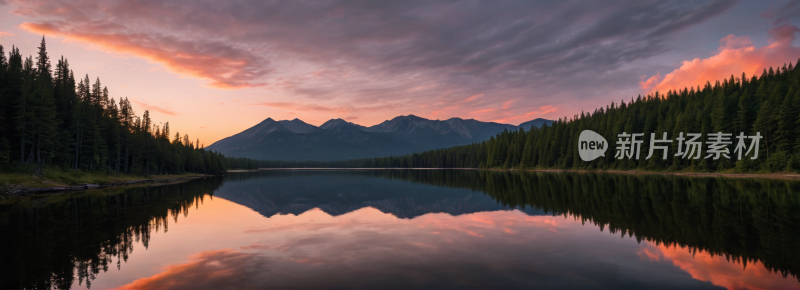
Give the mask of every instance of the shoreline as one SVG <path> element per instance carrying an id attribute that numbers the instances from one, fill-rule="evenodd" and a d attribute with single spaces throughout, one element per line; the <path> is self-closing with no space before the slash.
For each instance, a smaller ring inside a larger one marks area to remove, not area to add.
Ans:
<path id="1" fill-rule="evenodd" d="M 770 179 L 793 180 L 800 180 L 800 174 L 788 173 L 705 173 L 683 172 L 660 172 L 638 171 L 610 170 L 582 170 L 560 169 L 532 169 L 528 170 L 508 169 L 494 169 L 472 168 L 259 168 L 258 170 L 236 171 L 228 171 L 231 172 L 244 172 L 267 171 L 294 170 L 482 170 L 505 171 L 545 172 L 549 172 L 596 173 L 625 174 L 638 175 L 642 174 L 647 175 L 667 175 L 691 177 L 714 177 L 737 178 L 755 178 Z"/>
<path id="2" fill-rule="evenodd" d="M 643 175 L 667 175 L 693 177 L 714 177 L 737 178 L 756 178 L 771 179 L 794 180 L 800 180 L 800 174 L 786 173 L 703 173 L 681 172 L 659 172 L 637 171 L 607 170 L 608 171 L 576 170 L 552 169 L 543 169 L 541 170 L 520 170 L 518 171 L 539 172 L 562 172 L 585 173 L 603 173 L 620 174 Z"/>
<path id="3" fill-rule="evenodd" d="M 800 174 L 784 173 L 703 173 L 681 172 L 659 172 L 637 171 L 609 170 L 605 171 L 601 170 L 580 170 L 558 169 L 536 169 L 528 170 L 506 169 L 459 168 L 260 168 L 256 170 L 229 170 L 228 173 L 235 173 L 269 171 L 296 170 L 330 170 L 334 171 L 341 170 L 481 170 L 504 171 L 542 172 L 551 173 L 567 172 L 572 173 L 602 173 L 617 174 L 640 175 L 666 175 L 690 177 L 710 177 L 776 179 L 781 180 L 800 180 Z M 198 175 L 194 176 L 166 179 L 146 179 L 112 183 L 106 184 L 87 184 L 72 186 L 43 187 L 39 188 L 16 185 L 1 187 L 0 195 L 15 196 L 27 196 L 35 194 L 54 194 L 104 188 L 137 185 L 148 183 L 160 185 L 164 185 L 184 182 L 196 179 L 210 177 L 214 175 Z"/>
<path id="4" fill-rule="evenodd" d="M 158 185 L 164 185 L 185 182 L 191 180 L 214 176 L 212 175 L 198 175 L 196 176 L 192 176 L 167 179 L 146 179 L 112 183 L 106 184 L 86 184 L 74 186 L 46 187 L 37 188 L 31 187 L 26 187 L 19 185 L 13 185 L 2 188 L 5 192 L 0 192 L 1 195 L 16 196 L 27 196 L 35 194 L 57 194 L 61 193 L 81 191 L 104 188 L 126 186 L 136 185 L 148 183 L 166 183 Z"/>

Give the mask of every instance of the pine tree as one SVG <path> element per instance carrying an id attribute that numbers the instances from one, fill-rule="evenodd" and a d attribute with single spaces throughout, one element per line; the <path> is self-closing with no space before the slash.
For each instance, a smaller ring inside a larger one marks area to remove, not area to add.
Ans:
<path id="1" fill-rule="evenodd" d="M 751 124 L 754 121 L 756 102 L 750 94 L 748 89 L 744 89 L 743 93 L 739 100 L 737 113 L 734 126 L 735 126 L 734 132 L 736 136 L 740 132 L 750 133 Z"/>
<path id="2" fill-rule="evenodd" d="M 8 63 L 5 56 L 4 46 L 0 45 L 0 85 L 3 85 L 0 88 L 0 107 L 0 167 L 4 166 L 10 163 L 10 145 L 7 138 L 9 124 L 6 118 L 6 113 L 4 109 L 7 105 L 7 95 L 8 93 L 6 76 L 8 69 Z"/>
<path id="3" fill-rule="evenodd" d="M 800 91 L 796 92 L 794 88 L 790 88 L 785 97 L 779 109 L 777 129 L 775 136 L 776 149 L 779 151 L 788 151 L 792 149 L 796 134 L 795 130 L 796 126 L 795 122 L 797 117 L 800 112 L 800 102 Z"/>
<path id="4" fill-rule="evenodd" d="M 38 107 L 35 113 L 35 123 L 36 161 L 39 171 L 43 170 L 47 158 L 52 158 L 54 154 L 54 144 L 53 140 L 56 134 L 57 124 L 55 117 L 56 113 L 55 102 L 53 94 L 53 85 L 51 64 L 46 49 L 46 44 L 43 36 L 39 49 L 36 66 L 37 70 L 35 94 L 38 102 Z"/>

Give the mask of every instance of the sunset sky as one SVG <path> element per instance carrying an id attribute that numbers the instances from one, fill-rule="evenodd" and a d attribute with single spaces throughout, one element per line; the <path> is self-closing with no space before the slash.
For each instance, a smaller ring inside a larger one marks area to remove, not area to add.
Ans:
<path id="1" fill-rule="evenodd" d="M 315 125 L 337 117 L 368 127 L 399 115 L 412 114 L 431 119 L 466 118 L 515 124 L 537 118 L 557 119 L 654 91 L 696 85 L 725 77 L 758 74 L 767 66 L 781 66 L 800 57 L 800 47 L 795 43 L 800 9 L 798 2 L 670 1 L 358 1 L 174 1 L 118 0 L 44 1 L 0 0 L 0 43 L 7 49 L 16 44 L 24 56 L 34 54 L 43 34 L 52 58 L 66 57 L 77 78 L 88 74 L 93 83 L 98 76 L 113 98 L 128 97 L 139 115 L 148 109 L 156 122 L 170 122 L 171 129 L 198 139 L 206 145 L 239 132 L 269 117 L 277 120 L 298 118 Z"/>

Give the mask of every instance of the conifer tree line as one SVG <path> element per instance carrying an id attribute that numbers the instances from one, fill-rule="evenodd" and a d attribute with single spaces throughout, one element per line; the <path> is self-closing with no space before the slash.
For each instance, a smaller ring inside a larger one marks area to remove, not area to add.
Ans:
<path id="1" fill-rule="evenodd" d="M 259 160 L 252 159 L 239 157 L 226 157 L 225 160 L 226 168 L 231 169 L 258 169 L 260 164 Z"/>
<path id="2" fill-rule="evenodd" d="M 66 170 L 100 171 L 112 173 L 146 175 L 155 174 L 175 174 L 187 172 L 217 174 L 226 172 L 228 160 L 221 154 L 204 150 L 199 141 L 192 142 L 187 134 L 182 136 L 177 131 L 172 139 L 169 123 L 157 124 L 152 120 L 148 110 L 139 117 L 127 97 L 116 100 L 110 96 L 107 87 L 103 86 L 98 76 L 92 83 L 88 75 L 76 79 L 67 59 L 62 57 L 56 60 L 54 69 L 43 37 L 36 56 L 23 57 L 18 47 L 12 46 L 6 57 L 4 47 L 0 44 L 0 170 L 10 170 L 14 168 L 33 167 L 40 173 L 45 167 Z"/>
<path id="3" fill-rule="evenodd" d="M 505 131 L 487 141 L 479 143 L 400 156 L 327 162 L 300 162 L 261 161 L 262 167 L 305 167 L 382 168 L 391 167 L 446 168 L 565 169 L 702 171 L 773 172 L 800 170 L 800 70 L 790 63 L 784 67 L 764 69 L 760 76 L 735 76 L 701 86 L 670 90 L 663 94 L 657 92 L 626 101 L 614 102 L 605 107 L 559 119 L 550 125 L 529 130 Z M 600 134 L 609 142 L 605 156 L 589 162 L 583 161 L 578 154 L 578 137 L 583 130 L 591 130 Z M 643 133 L 640 158 L 615 158 L 618 135 L 624 133 Z M 702 133 L 701 157 L 697 159 L 674 155 L 680 152 L 677 139 L 681 133 Z M 706 158 L 708 134 L 719 132 L 732 134 L 731 144 L 726 145 L 730 158 Z M 758 156 L 754 161 L 755 149 L 740 160 L 735 152 L 739 133 L 749 136 L 760 134 Z M 655 133 L 656 140 L 661 140 L 664 132 L 672 142 L 668 144 L 667 159 L 662 159 L 662 150 L 656 150 L 655 158 L 646 158 L 650 148 L 650 133 Z"/>

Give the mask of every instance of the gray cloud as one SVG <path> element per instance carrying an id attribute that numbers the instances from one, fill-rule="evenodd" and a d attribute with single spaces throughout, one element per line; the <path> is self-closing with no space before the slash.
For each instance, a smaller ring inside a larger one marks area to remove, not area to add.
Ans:
<path id="1" fill-rule="evenodd" d="M 189 47 L 194 54 L 246 60 L 249 64 L 236 68 L 236 74 L 249 77 L 244 84 L 262 85 L 319 100 L 382 100 L 431 105 L 454 98 L 464 98 L 484 92 L 487 100 L 497 102 L 517 98 L 515 113 L 526 112 L 537 106 L 553 103 L 549 98 L 560 96 L 572 101 L 617 92 L 621 86 L 634 87 L 643 71 L 622 68 L 627 64 L 647 59 L 673 49 L 669 41 L 675 33 L 719 15 L 735 5 L 734 1 L 691 2 L 683 1 L 416 1 L 368 1 L 364 0 L 324 1 L 269 1 L 253 0 L 200 2 L 132 0 L 128 1 L 52 1 L 38 7 L 19 1 L 20 10 L 42 25 L 57 23 L 67 33 L 113 33 L 124 36 L 158 35 L 146 38 L 155 42 L 164 39 L 166 47 Z M 296 62 L 312 67 L 334 70 L 350 77 L 316 79 L 296 76 Z M 219 82 L 233 81 L 227 75 L 210 78 Z M 208 67 L 197 75 L 214 75 L 214 67 Z M 414 93 L 409 92 L 410 87 L 426 87 Z M 147 43 L 155 48 L 162 43 Z"/>
<path id="2" fill-rule="evenodd" d="M 787 23 L 790 19 L 797 18 L 800 14 L 800 0 L 792 0 L 777 8 L 775 6 L 771 5 L 769 9 L 760 13 L 762 17 L 773 20 L 773 26 L 778 26 Z"/>

